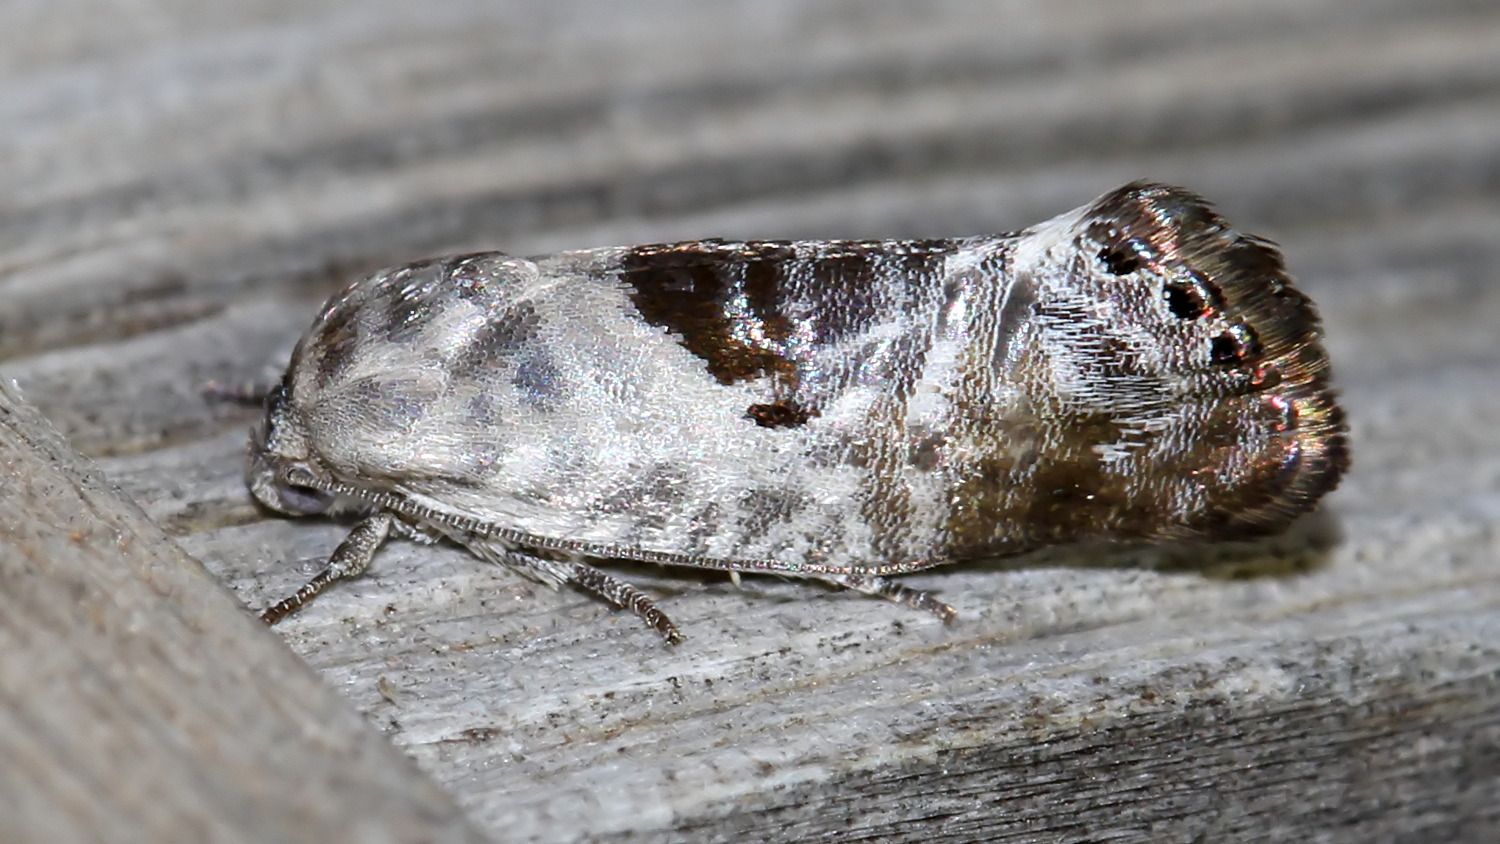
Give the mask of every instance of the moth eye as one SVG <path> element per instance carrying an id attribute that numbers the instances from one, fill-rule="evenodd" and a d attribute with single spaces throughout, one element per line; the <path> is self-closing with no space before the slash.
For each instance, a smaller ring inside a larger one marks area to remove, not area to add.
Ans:
<path id="1" fill-rule="evenodd" d="M 1206 312 L 1206 306 L 1202 298 L 1194 288 L 1188 285 L 1172 283 L 1164 286 L 1164 295 L 1169 309 L 1174 316 L 1180 319 L 1187 320 L 1198 318 Z"/>
<path id="2" fill-rule="evenodd" d="M 1120 246 L 1103 249 L 1098 255 L 1099 260 L 1103 263 L 1108 272 L 1117 276 L 1128 274 L 1140 269 L 1142 262 L 1138 255 Z"/>
<path id="3" fill-rule="evenodd" d="M 327 510 L 334 500 L 334 495 L 312 487 L 288 484 L 277 489 L 281 503 L 285 508 L 285 512 L 303 515 L 317 515 Z"/>
<path id="4" fill-rule="evenodd" d="M 1212 362 L 1217 365 L 1232 365 L 1258 355 L 1260 350 L 1258 338 L 1252 328 L 1243 324 L 1235 323 L 1211 341 L 1210 356 Z"/>

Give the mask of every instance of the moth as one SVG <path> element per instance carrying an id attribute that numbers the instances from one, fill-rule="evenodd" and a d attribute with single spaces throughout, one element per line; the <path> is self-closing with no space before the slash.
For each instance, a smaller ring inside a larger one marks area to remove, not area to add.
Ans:
<path id="1" fill-rule="evenodd" d="M 813 578 L 953 617 L 949 604 L 890 579 L 903 573 L 1069 543 L 1241 538 L 1278 531 L 1336 486 L 1348 463 L 1346 424 L 1333 392 L 1315 307 L 1297 290 L 1270 242 L 1235 231 L 1192 192 L 1136 182 L 1037 226 L 1009 234 L 936 240 L 691 242 L 563 252 L 529 259 L 492 252 L 437 258 L 379 272 L 332 296 L 299 343 L 250 440 L 247 481 L 256 500 L 286 515 L 356 513 L 359 519 L 322 571 L 295 594 L 263 611 L 273 623 L 340 579 L 360 575 L 389 536 L 452 542 L 546 584 L 571 584 L 633 611 L 671 643 L 681 632 L 647 595 L 598 566 L 620 560 Z"/>

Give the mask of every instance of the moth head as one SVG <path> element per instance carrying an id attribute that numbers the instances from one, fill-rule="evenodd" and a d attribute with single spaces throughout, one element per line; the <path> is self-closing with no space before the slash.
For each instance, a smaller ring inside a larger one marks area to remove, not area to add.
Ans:
<path id="1" fill-rule="evenodd" d="M 254 497 L 263 505 L 279 513 L 295 516 L 316 515 L 327 512 L 337 496 L 316 486 L 319 472 L 311 458 L 304 429 L 293 409 L 287 384 L 281 383 L 266 396 L 264 417 L 251 432 L 247 465 L 247 483 Z"/>

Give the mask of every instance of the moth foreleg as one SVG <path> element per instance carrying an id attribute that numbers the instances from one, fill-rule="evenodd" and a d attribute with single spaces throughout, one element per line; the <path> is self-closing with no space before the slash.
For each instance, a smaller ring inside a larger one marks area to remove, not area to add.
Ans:
<path id="1" fill-rule="evenodd" d="M 892 601 L 934 614 L 945 623 L 951 622 L 957 616 L 957 611 L 950 605 L 937 599 L 932 593 L 909 588 L 885 577 L 855 574 L 849 574 L 825 576 L 824 580 L 856 591 L 886 598 Z"/>
<path id="2" fill-rule="evenodd" d="M 263 610 L 260 614 L 261 620 L 268 624 L 274 624 L 298 609 L 337 580 L 356 577 L 367 569 L 376 552 L 388 537 L 395 517 L 389 512 L 381 511 L 367 517 L 358 523 L 334 551 L 324 568 L 295 593 Z"/>

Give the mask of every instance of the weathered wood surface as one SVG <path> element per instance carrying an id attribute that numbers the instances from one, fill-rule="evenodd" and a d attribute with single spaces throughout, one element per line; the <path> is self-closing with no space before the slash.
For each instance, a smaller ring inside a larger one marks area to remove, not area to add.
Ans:
<path id="1" fill-rule="evenodd" d="M 951 629 L 891 605 L 794 583 L 635 569 L 690 637 L 669 650 L 636 622 L 578 594 L 543 590 L 452 549 L 391 545 L 365 580 L 340 586 L 276 631 L 496 838 L 921 839 L 1492 840 L 1500 831 L 1500 231 L 1500 10 L 1485 0 L 935 4 L 875 3 L 619 4 L 187 3 L 156 0 L 128 6 L 0 5 L 0 369 L 114 482 L 245 602 L 257 606 L 295 586 L 341 537 L 339 525 L 271 519 L 252 506 L 239 478 L 249 413 L 202 402 L 201 381 L 255 377 L 284 356 L 329 288 L 357 270 L 447 250 L 496 247 L 515 252 L 680 238 L 948 235 L 1018 228 L 1138 176 L 1184 184 L 1208 195 L 1241 227 L 1281 240 L 1293 270 L 1320 305 L 1353 429 L 1354 469 L 1319 519 L 1262 548 L 1076 554 L 923 574 L 910 582 L 943 593 L 963 614 Z M 218 635 L 191 642 L 207 671 L 251 647 Z M 201 625 L 254 633 L 204 586 Z M 48 505 L 24 489 L 6 492 L 6 518 Z M 4 783 L 59 767 L 28 759 Z M 102 781 L 68 811 L 113 797 Z M 19 455 L 33 436 L 30 424 L 3 443 Z M 43 694 L 0 673 L 6 695 Z M 276 692 L 263 677 L 248 686 L 262 700 Z"/>
<path id="2" fill-rule="evenodd" d="M 96 470 L 85 466 L 51 426 L 4 383 L 0 386 L 0 534 L 0 841 L 410 841 L 419 840 L 480 841 L 452 800 L 361 723 L 317 677 L 240 611 L 203 567 L 177 547 L 135 504 L 120 496 Z"/>

